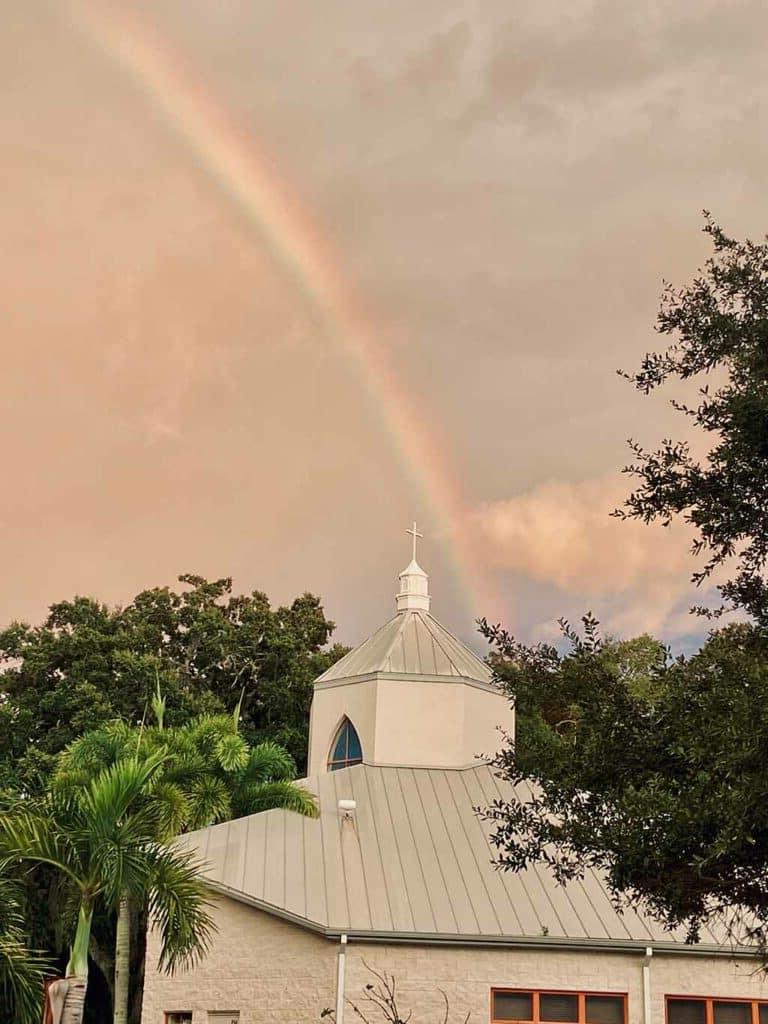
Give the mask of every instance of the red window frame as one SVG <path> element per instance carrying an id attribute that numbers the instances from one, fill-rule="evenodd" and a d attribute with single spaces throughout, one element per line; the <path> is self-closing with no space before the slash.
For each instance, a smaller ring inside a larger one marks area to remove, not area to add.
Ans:
<path id="1" fill-rule="evenodd" d="M 751 1008 L 750 1019 L 752 1024 L 759 1024 L 759 1006 L 768 1004 L 768 999 L 757 999 L 723 995 L 713 996 L 707 996 L 691 994 L 667 994 L 665 998 L 665 1024 L 669 1024 L 669 1006 L 672 1001 L 692 1001 L 705 1003 L 705 1024 L 714 1024 L 714 1009 L 713 1004 L 719 1002 L 748 1004 Z"/>
<path id="2" fill-rule="evenodd" d="M 545 995 L 561 995 L 576 996 L 578 1000 L 578 1020 L 570 1024 L 586 1024 L 586 997 L 591 996 L 621 998 L 623 1008 L 623 1024 L 627 1024 L 628 1018 L 628 992 L 597 990 L 568 990 L 545 988 L 539 989 L 495 986 L 491 989 L 490 1006 L 490 1024 L 549 1024 L 549 1022 L 541 1022 L 540 1015 L 540 996 Z M 494 1018 L 494 1002 L 496 993 L 505 993 L 527 995 L 532 996 L 532 1010 L 533 1016 L 530 1021 L 513 1021 Z"/>

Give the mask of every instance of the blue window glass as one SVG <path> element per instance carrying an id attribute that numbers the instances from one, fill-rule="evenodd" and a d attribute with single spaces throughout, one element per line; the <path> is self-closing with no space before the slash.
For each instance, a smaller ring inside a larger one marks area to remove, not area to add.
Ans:
<path id="1" fill-rule="evenodd" d="M 328 769 L 332 771 L 360 763 L 363 758 L 361 745 L 358 734 L 349 719 L 345 718 L 337 733 L 328 762 Z"/>

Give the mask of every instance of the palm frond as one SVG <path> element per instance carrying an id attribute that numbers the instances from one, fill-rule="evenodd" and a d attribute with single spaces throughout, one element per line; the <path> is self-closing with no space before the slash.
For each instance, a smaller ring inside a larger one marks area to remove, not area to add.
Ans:
<path id="1" fill-rule="evenodd" d="M 82 860 L 76 844 L 59 829 L 53 817 L 31 812 L 19 811 L 0 818 L 0 856 L 16 861 L 48 864 L 58 870 L 79 887 L 82 881 Z"/>
<path id="2" fill-rule="evenodd" d="M 189 828 L 199 828 L 221 821 L 226 820 L 232 816 L 232 806 L 229 788 L 223 780 L 208 776 L 204 776 L 195 782 L 191 787 L 190 802 L 192 812 L 190 816 Z"/>
<path id="3" fill-rule="evenodd" d="M 159 848 L 156 852 L 153 865 L 149 905 L 150 916 L 161 937 L 160 970 L 170 974 L 180 967 L 192 967 L 205 956 L 216 928 L 209 911 L 211 905 L 208 892 L 200 875 L 200 866 L 191 855 L 166 848 Z"/>
<path id="4" fill-rule="evenodd" d="M 210 766 L 205 757 L 190 744 L 189 750 L 184 746 L 174 744 L 169 750 L 169 759 L 163 774 L 164 779 L 184 786 L 194 780 L 210 773 Z"/>
<path id="5" fill-rule="evenodd" d="M 121 720 L 114 720 L 93 731 L 86 733 L 73 742 L 59 757 L 57 768 L 52 781 L 53 788 L 60 790 L 66 787 L 66 781 L 69 776 L 90 778 L 109 765 L 127 756 L 133 734 L 131 727 Z"/>
<path id="6" fill-rule="evenodd" d="M 95 836 L 112 834 L 116 822 L 120 822 L 143 794 L 151 779 L 158 771 L 167 757 L 163 752 L 158 752 L 142 760 L 129 758 L 118 761 L 101 771 L 82 796 L 80 801 L 85 821 Z"/>
<path id="7" fill-rule="evenodd" d="M 223 770 L 229 773 L 242 770 L 247 766 L 249 759 L 249 748 L 243 737 L 238 734 L 221 735 L 216 744 L 215 751 L 216 760 Z"/>
<path id="8" fill-rule="evenodd" d="M 21 910 L 22 891 L 18 881 L 8 874 L 8 862 L 1 862 L 0 867 L 0 1016 L 4 1013 L 11 1014 L 9 1018 L 20 1024 L 37 1024 L 42 993 L 43 974 L 52 967 L 40 952 L 29 950 L 24 941 L 24 919 Z"/>
<path id="9" fill-rule="evenodd" d="M 187 826 L 192 817 L 192 810 L 190 802 L 181 787 L 173 782 L 164 780 L 155 785 L 149 799 L 152 806 L 156 813 L 158 829 L 158 839 L 169 839 L 181 833 Z"/>
<path id="10" fill-rule="evenodd" d="M 51 970 L 51 965 L 40 952 L 28 950 L 19 932 L 0 933 L 0 1011 L 4 1007 L 13 1014 L 12 1020 L 18 1024 L 38 1024 L 42 999 L 44 974 Z"/>
<path id="11" fill-rule="evenodd" d="M 293 811 L 309 817 L 317 817 L 319 812 L 315 798 L 310 792 L 295 783 L 286 781 L 277 781 L 264 783 L 247 783 L 239 788 L 233 800 L 233 809 L 236 816 L 242 816 L 276 808 Z"/>
<path id="12" fill-rule="evenodd" d="M 242 776 L 242 782 L 247 783 L 288 780 L 294 779 L 296 771 L 295 764 L 289 753 L 282 747 L 270 741 L 265 741 L 252 748 Z"/>
<path id="13" fill-rule="evenodd" d="M 190 736 L 194 743 L 196 749 L 210 760 L 215 761 L 217 745 L 222 736 L 235 731 L 230 716 L 204 715 L 198 718 L 188 726 Z"/>
<path id="14" fill-rule="evenodd" d="M 119 904 L 120 899 L 126 892 L 138 895 L 148 892 L 150 881 L 150 868 L 147 856 L 151 843 L 147 839 L 136 841 L 120 833 L 117 837 L 104 838 L 94 845 L 90 866 L 92 876 L 98 880 L 98 890 L 109 907 L 115 909 Z"/>

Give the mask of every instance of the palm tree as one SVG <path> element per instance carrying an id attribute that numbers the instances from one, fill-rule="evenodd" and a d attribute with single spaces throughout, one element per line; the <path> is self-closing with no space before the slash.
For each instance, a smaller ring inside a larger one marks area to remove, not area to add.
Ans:
<path id="1" fill-rule="evenodd" d="M 158 725 L 136 728 L 118 720 L 76 740 L 62 755 L 53 782 L 54 789 L 64 794 L 77 792 L 93 774 L 125 758 L 141 756 L 163 759 L 141 800 L 151 804 L 157 829 L 156 840 L 166 842 L 184 832 L 272 808 L 281 808 L 312 816 L 317 814 L 315 798 L 293 780 L 296 769 L 292 758 L 282 747 L 267 741 L 250 748 L 238 728 L 239 708 L 232 715 L 202 716 L 181 727 L 164 728 L 164 702 L 159 692 L 152 703 Z M 131 920 L 142 901 L 126 891 L 118 902 L 114 960 L 114 1024 L 128 1024 Z"/>
<path id="2" fill-rule="evenodd" d="M 3 861 L 0 865 L 0 1017 L 13 1020 L 21 1024 L 36 1024 L 39 1020 L 39 1003 L 43 988 L 43 977 L 48 965 L 42 955 L 27 948 L 24 938 L 24 921 L 21 909 L 22 890 L 16 879 L 8 873 L 8 864 Z"/>
<path id="3" fill-rule="evenodd" d="M 214 927 L 208 912 L 204 886 L 192 857 L 168 848 L 158 841 L 158 807 L 143 798 L 163 765 L 163 756 L 156 755 L 140 761 L 136 758 L 121 759 L 103 770 L 76 794 L 53 791 L 36 806 L 16 809 L 0 821 L 0 855 L 25 864 L 49 864 L 64 879 L 78 916 L 65 977 L 55 997 L 63 996 L 62 1024 L 82 1024 L 88 969 L 88 951 L 93 913 L 100 904 L 114 909 L 125 896 L 146 899 L 161 936 L 160 968 L 171 972 L 180 966 L 193 964 L 205 953 Z"/>

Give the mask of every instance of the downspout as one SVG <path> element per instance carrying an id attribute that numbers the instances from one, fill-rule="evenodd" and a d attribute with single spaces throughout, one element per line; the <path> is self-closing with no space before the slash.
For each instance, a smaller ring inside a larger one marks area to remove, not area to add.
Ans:
<path id="1" fill-rule="evenodd" d="M 345 997 L 345 961 L 347 941 L 347 935 L 343 933 L 340 937 L 340 942 L 337 959 L 336 1005 L 336 1009 L 335 1018 L 336 1024 L 343 1024 L 343 1016 Z"/>
<path id="2" fill-rule="evenodd" d="M 644 1024 L 652 1024 L 651 999 L 651 960 L 653 955 L 653 951 L 652 947 L 646 947 L 643 965 L 643 996 Z"/>

